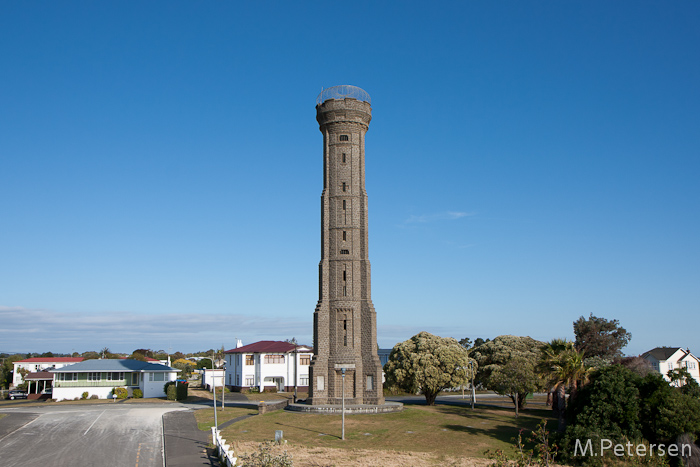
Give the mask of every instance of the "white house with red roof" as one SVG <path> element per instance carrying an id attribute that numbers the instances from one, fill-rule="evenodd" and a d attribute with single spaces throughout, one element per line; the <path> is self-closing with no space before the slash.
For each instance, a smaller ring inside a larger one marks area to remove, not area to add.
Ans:
<path id="1" fill-rule="evenodd" d="M 235 391 L 239 391 L 257 388 L 261 391 L 293 391 L 296 383 L 298 391 L 308 391 L 309 367 L 314 350 L 308 346 L 279 341 L 261 341 L 243 346 L 239 339 L 236 348 L 224 352 L 226 366 L 225 383 L 228 388 Z"/>
<path id="2" fill-rule="evenodd" d="M 689 349 L 683 349 L 679 347 L 658 347 L 642 354 L 642 357 L 648 361 L 654 370 L 662 374 L 665 379 L 671 381 L 667 374 L 668 371 L 681 368 L 685 368 L 700 385 L 700 360 L 691 353 Z"/>
<path id="3" fill-rule="evenodd" d="M 35 373 L 45 371 L 52 369 L 57 369 L 69 365 L 83 361 L 83 357 L 35 357 L 17 361 L 14 362 L 12 386 L 11 389 L 25 382 L 23 375 L 23 373 Z"/>

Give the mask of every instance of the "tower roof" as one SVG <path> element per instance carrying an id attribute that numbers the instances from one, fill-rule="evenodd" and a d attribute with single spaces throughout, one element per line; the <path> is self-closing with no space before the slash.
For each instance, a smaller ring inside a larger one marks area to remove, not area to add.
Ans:
<path id="1" fill-rule="evenodd" d="M 319 105 L 330 99 L 340 99 L 351 98 L 369 103 L 371 106 L 371 99 L 368 93 L 362 89 L 358 87 L 350 85 L 338 85 L 323 90 L 318 96 L 316 100 L 316 104 Z"/>

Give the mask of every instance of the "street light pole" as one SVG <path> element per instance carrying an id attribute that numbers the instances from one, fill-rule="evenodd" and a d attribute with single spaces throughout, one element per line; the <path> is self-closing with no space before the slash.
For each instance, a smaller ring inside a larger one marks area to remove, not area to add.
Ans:
<path id="1" fill-rule="evenodd" d="M 223 367 L 224 373 L 222 379 L 222 397 L 221 410 L 223 411 L 225 407 L 225 389 L 226 383 L 225 379 L 226 375 L 226 364 L 224 363 Z"/>
<path id="2" fill-rule="evenodd" d="M 345 438 L 345 386 L 344 384 L 346 369 L 344 368 L 341 369 L 342 375 L 342 432 L 341 439 L 344 440 Z"/>
<path id="3" fill-rule="evenodd" d="M 471 401 L 471 409 L 474 410 L 475 402 L 475 398 L 474 377 L 474 362 L 470 360 L 471 374 L 471 390 L 472 394 Z"/>
<path id="4" fill-rule="evenodd" d="M 212 362 L 212 385 L 213 389 L 214 409 L 215 426 L 218 430 L 218 422 L 217 417 L 216 392 L 215 377 L 214 368 L 214 359 L 210 357 L 204 357 L 202 358 L 210 359 Z M 206 373 L 206 368 L 205 370 L 205 375 Z"/>

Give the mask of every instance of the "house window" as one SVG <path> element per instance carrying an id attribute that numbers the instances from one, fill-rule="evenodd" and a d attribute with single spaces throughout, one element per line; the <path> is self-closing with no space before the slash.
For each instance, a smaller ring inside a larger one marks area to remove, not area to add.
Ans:
<path id="1" fill-rule="evenodd" d="M 59 381 L 77 381 L 78 379 L 77 373 L 60 373 L 58 377 Z"/>
<path id="2" fill-rule="evenodd" d="M 165 374 L 163 373 L 155 373 L 151 372 L 150 374 L 149 372 L 149 381 L 165 381 Z"/>
<path id="3" fill-rule="evenodd" d="M 309 384 L 309 376 L 307 375 L 301 375 L 300 378 L 300 385 L 303 386 L 308 386 Z"/>
<path id="4" fill-rule="evenodd" d="M 349 139 L 348 135 L 339 135 L 339 141 L 349 141 Z"/>
<path id="5" fill-rule="evenodd" d="M 100 381 L 100 373 L 98 372 L 88 372 L 87 375 L 87 380 L 90 381 Z"/>
<path id="6" fill-rule="evenodd" d="M 264 362 L 266 364 L 283 364 L 284 362 L 284 356 L 282 355 L 265 355 Z"/>
<path id="7" fill-rule="evenodd" d="M 302 365 L 310 365 L 310 355 L 301 355 L 300 357 L 299 364 Z"/>
<path id="8" fill-rule="evenodd" d="M 106 380 L 109 381 L 120 381 L 124 380 L 124 373 L 122 372 L 110 372 L 106 373 Z"/>
<path id="9" fill-rule="evenodd" d="M 245 379 L 245 386 L 254 386 L 254 377 L 250 376 L 247 376 Z"/>
<path id="10" fill-rule="evenodd" d="M 366 380 L 366 390 L 373 390 L 373 375 L 367 375 Z"/>
<path id="11" fill-rule="evenodd" d="M 668 369 L 671 370 L 673 369 L 673 364 L 674 363 L 670 362 L 668 364 Z"/>
<path id="12" fill-rule="evenodd" d="M 236 375 L 236 384 L 237 386 L 240 385 L 240 375 Z"/>
<path id="13" fill-rule="evenodd" d="M 254 365 L 254 356 L 252 355 L 246 355 L 245 358 L 245 364 L 248 365 Z"/>

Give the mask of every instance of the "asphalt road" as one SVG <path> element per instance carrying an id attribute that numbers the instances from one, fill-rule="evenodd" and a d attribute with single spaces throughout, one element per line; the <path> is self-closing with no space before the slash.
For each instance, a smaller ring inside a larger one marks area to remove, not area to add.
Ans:
<path id="1" fill-rule="evenodd" d="M 166 405 L 154 404 L 101 404 L 97 405 L 77 405 L 29 407 L 1 407 L 0 412 L 9 415 L 0 419 L 0 457 L 3 467 L 47 467 L 92 467 L 97 466 L 124 467 L 163 467 L 163 414 L 176 410 L 185 410 L 183 406 L 171 404 Z"/>

